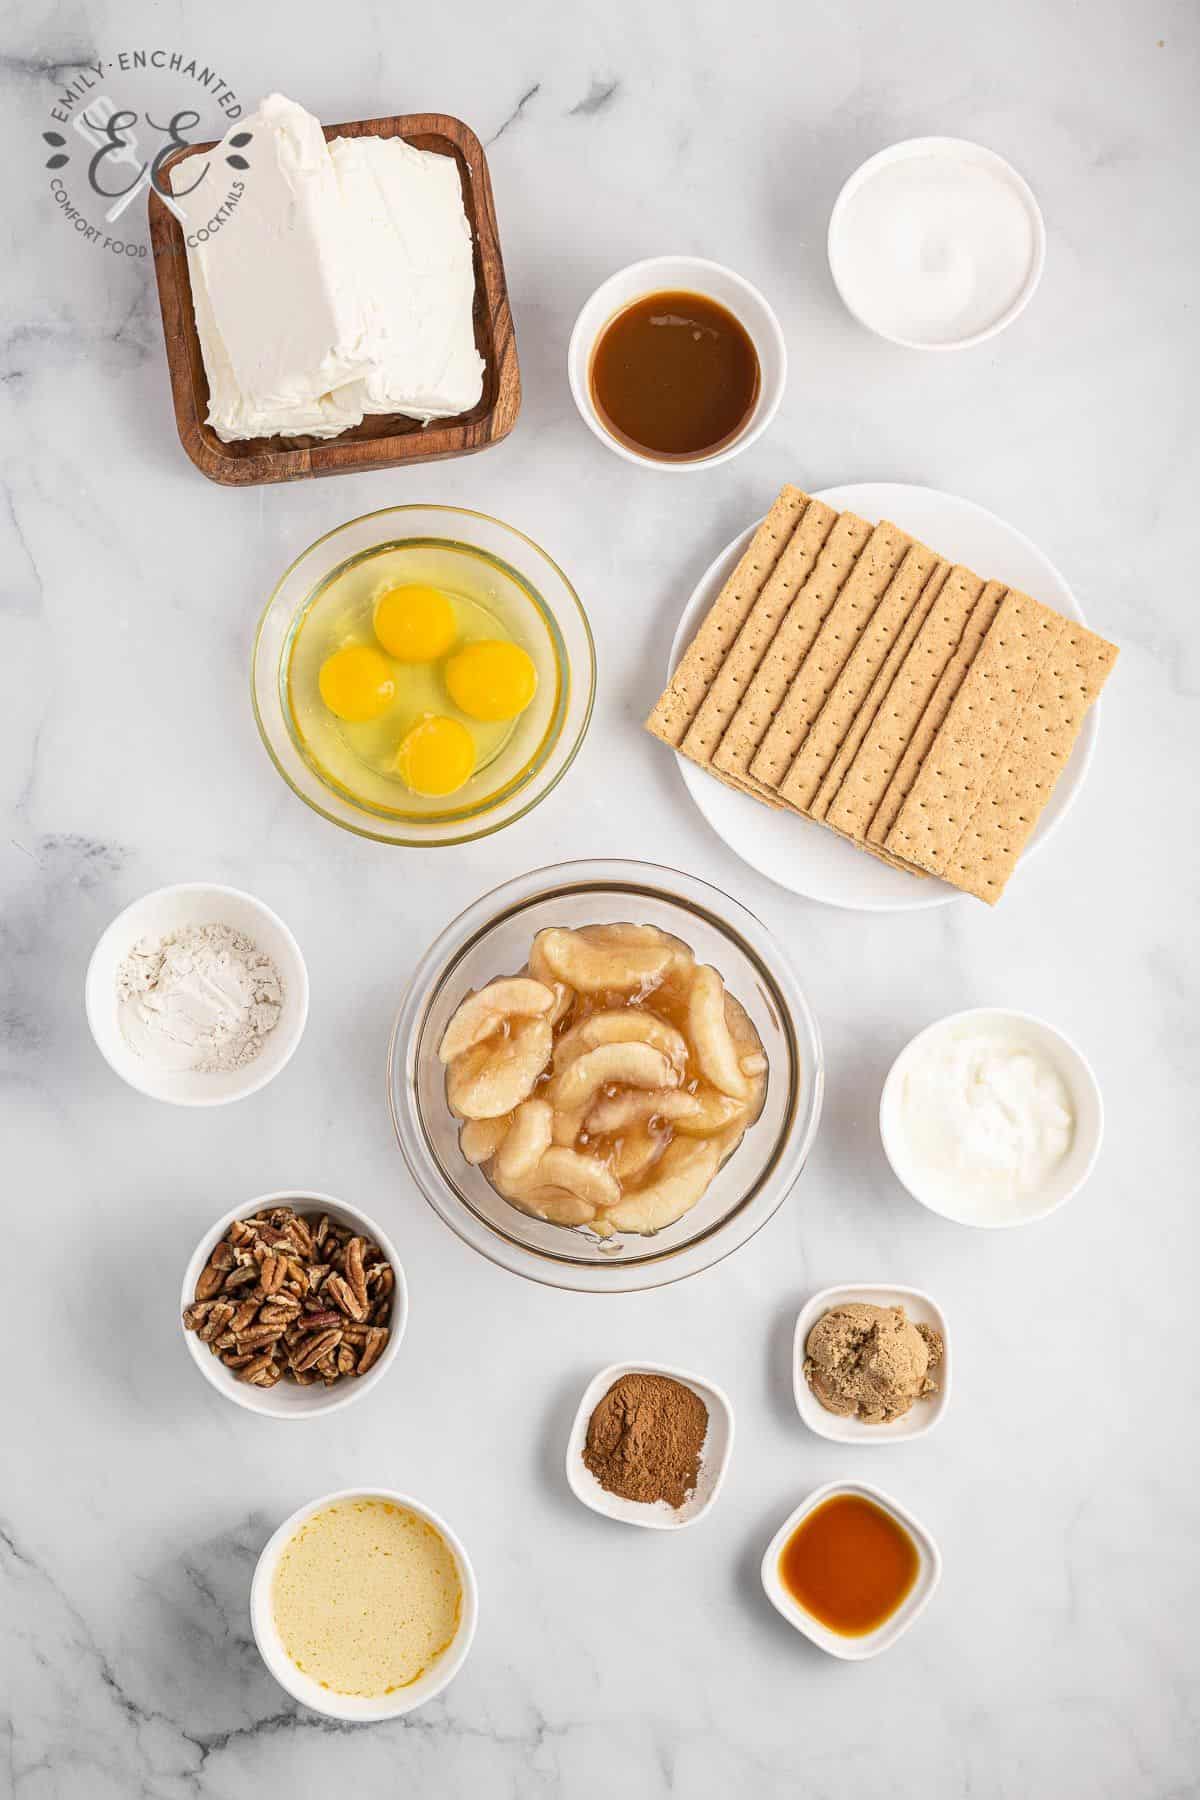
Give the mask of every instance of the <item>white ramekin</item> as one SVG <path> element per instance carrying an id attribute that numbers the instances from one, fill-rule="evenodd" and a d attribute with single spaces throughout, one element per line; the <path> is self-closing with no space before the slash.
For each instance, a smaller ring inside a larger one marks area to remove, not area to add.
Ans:
<path id="1" fill-rule="evenodd" d="M 100 938 L 90 960 L 85 981 L 85 1007 L 91 1034 L 109 1066 L 132 1088 L 155 1099 L 186 1106 L 213 1106 L 239 1100 L 263 1088 L 285 1067 L 298 1045 L 307 1020 L 309 993 L 306 966 L 296 940 L 281 918 L 260 900 L 246 892 L 220 884 L 190 883 L 159 888 L 132 903 L 112 921 Z M 224 924 L 245 934 L 274 963 L 284 986 L 280 1017 L 256 1056 L 241 1068 L 207 1073 L 159 1069 L 132 1049 L 121 1032 L 116 977 L 121 964 L 142 939 L 157 941 L 178 930 L 212 923 Z"/>
<path id="2" fill-rule="evenodd" d="M 250 1591 L 251 1626 L 257 1647 L 268 1670 L 283 1689 L 308 1709 L 334 1719 L 358 1722 L 376 1722 L 404 1716 L 440 1694 L 462 1666 L 470 1650 L 478 1621 L 478 1587 L 474 1570 L 462 1542 L 442 1517 L 412 1497 L 389 1489 L 368 1487 L 336 1491 L 307 1503 L 286 1519 L 266 1544 L 258 1559 Z M 308 1518 L 337 1502 L 364 1499 L 381 1500 L 406 1509 L 427 1522 L 443 1539 L 454 1555 L 462 1591 L 462 1611 L 457 1635 L 442 1656 L 411 1685 L 395 1693 L 373 1698 L 339 1695 L 328 1690 L 298 1669 L 287 1654 L 274 1623 L 271 1593 L 274 1575 L 285 1546 Z"/>
<path id="3" fill-rule="evenodd" d="M 894 1645 L 921 1615 L 941 1580 L 942 1564 L 940 1552 L 931 1534 L 907 1510 L 880 1489 L 866 1482 L 832 1482 L 815 1490 L 784 1521 L 766 1549 L 761 1566 L 761 1578 L 766 1595 L 788 1623 L 829 1654 L 846 1661 L 868 1660 Z M 785 1587 L 778 1571 L 781 1553 L 800 1521 L 828 1499 L 839 1494 L 859 1495 L 873 1502 L 905 1527 L 917 1548 L 919 1565 L 914 1585 L 899 1607 L 875 1630 L 860 1636 L 848 1636 L 831 1630 L 801 1605 Z"/>
<path id="4" fill-rule="evenodd" d="M 853 171 L 840 190 L 831 213 L 827 233 L 827 254 L 832 278 L 842 302 L 857 321 L 876 336 L 902 348 L 938 352 L 968 349 L 991 339 L 1009 326 L 1025 309 L 1040 283 L 1045 261 L 1046 234 L 1043 216 L 1033 191 L 1017 170 L 996 152 L 968 140 L 931 136 L 901 141 L 880 150 Z M 843 230 L 850 201 L 885 166 L 942 153 L 957 156 L 987 167 L 1006 182 L 1024 205 L 1033 233 L 1033 259 L 1026 279 L 1007 307 L 983 329 L 953 339 L 925 340 L 895 335 L 851 297 L 844 270 Z"/>
<path id="5" fill-rule="evenodd" d="M 569 1486 L 580 1501 L 593 1510 L 615 1520 L 648 1528 L 674 1530 L 694 1523 L 706 1515 L 714 1505 L 724 1481 L 732 1451 L 734 1432 L 734 1412 L 726 1392 L 706 1379 L 675 1367 L 651 1362 L 626 1362 L 609 1366 L 598 1373 L 584 1391 L 569 1436 L 566 1455 L 566 1472 Z M 690 1388 L 705 1404 L 709 1420 L 696 1490 L 678 1510 L 664 1502 L 646 1503 L 629 1500 L 606 1490 L 586 1466 L 583 1457 L 591 1415 L 612 1386 L 624 1376 L 637 1373 L 660 1375 Z"/>
<path id="6" fill-rule="evenodd" d="M 1104 1115 L 1100 1089 L 1090 1065 L 1069 1038 L 1045 1021 L 1020 1011 L 999 1007 L 970 1009 L 938 1020 L 914 1037 L 895 1060 L 884 1083 L 878 1114 L 883 1148 L 894 1173 L 913 1198 L 942 1217 L 980 1229 L 1003 1229 L 1043 1219 L 1066 1203 L 1086 1182 L 1098 1157 L 1103 1137 Z M 921 1189 L 920 1179 L 909 1158 L 900 1119 L 903 1077 L 920 1051 L 937 1038 L 969 1024 L 984 1030 L 991 1025 L 1019 1025 L 1042 1047 L 1069 1090 L 1075 1111 L 1075 1134 L 1070 1150 L 1040 1192 L 1030 1195 L 1021 1216 L 995 1220 L 969 1216 L 967 1208 L 956 1209 Z"/>
<path id="7" fill-rule="evenodd" d="M 568 377 L 573 398 L 583 420 L 606 447 L 630 463 L 669 473 L 692 473 L 713 468 L 740 454 L 762 435 L 777 412 L 786 386 L 787 350 L 779 320 L 760 291 L 733 270 L 706 259 L 680 254 L 645 259 L 617 271 L 595 290 L 578 314 L 568 348 Z M 710 455 L 688 459 L 666 460 L 642 453 L 613 436 L 600 418 L 591 396 L 590 364 L 597 341 L 614 316 L 643 295 L 673 290 L 701 293 L 730 310 L 750 336 L 758 356 L 760 375 L 759 395 L 754 410 L 737 437 Z"/>
<path id="8" fill-rule="evenodd" d="M 185 1270 L 179 1300 L 179 1327 L 193 1362 L 211 1385 L 227 1399 L 259 1415 L 291 1421 L 326 1416 L 353 1403 L 378 1385 L 394 1362 L 407 1326 L 409 1307 L 406 1278 L 392 1241 L 370 1217 L 330 1196 L 297 1189 L 286 1189 L 245 1201 L 231 1209 L 202 1236 Z M 197 1281 L 213 1250 L 235 1220 L 248 1218 L 284 1204 L 298 1211 L 326 1211 L 334 1221 L 375 1242 L 391 1264 L 395 1279 L 388 1342 L 375 1364 L 362 1377 L 346 1376 L 327 1389 L 322 1380 L 307 1387 L 282 1379 L 272 1388 L 262 1389 L 237 1380 L 235 1372 L 227 1368 L 198 1336 L 183 1325 L 182 1312 L 193 1302 Z"/>
<path id="9" fill-rule="evenodd" d="M 908 1440 L 927 1434 L 941 1419 L 949 1402 L 951 1383 L 950 1339 L 944 1313 L 931 1296 L 918 1289 L 887 1284 L 860 1284 L 829 1287 L 814 1295 L 798 1315 L 793 1341 L 793 1390 L 800 1418 L 818 1435 L 834 1442 L 879 1445 Z M 937 1388 L 933 1394 L 914 1402 L 906 1414 L 886 1424 L 872 1424 L 828 1411 L 815 1396 L 803 1372 L 808 1337 L 820 1318 L 836 1307 L 854 1303 L 865 1303 L 883 1307 L 903 1307 L 910 1322 L 932 1326 L 941 1336 L 944 1354 L 936 1372 Z"/>

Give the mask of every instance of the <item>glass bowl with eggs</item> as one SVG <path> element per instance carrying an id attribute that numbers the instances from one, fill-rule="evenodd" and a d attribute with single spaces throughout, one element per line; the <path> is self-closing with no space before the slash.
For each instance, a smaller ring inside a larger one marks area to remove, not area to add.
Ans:
<path id="1" fill-rule="evenodd" d="M 486 515 L 449 506 L 392 507 L 351 520 L 316 541 L 291 564 L 272 593 L 259 625 L 252 654 L 252 698 L 260 734 L 275 766 L 293 791 L 318 814 L 361 836 L 401 846 L 440 846 L 487 836 L 525 814 L 557 784 L 576 755 L 590 722 L 595 686 L 594 644 L 582 604 L 560 567 L 523 532 Z"/>
<path id="2" fill-rule="evenodd" d="M 773 1215 L 801 1172 L 816 1134 L 823 1092 L 823 1059 L 816 1021 L 785 953 L 752 913 L 714 887 L 680 871 L 632 861 L 587 861 L 533 871 L 485 895 L 442 932 L 411 977 L 394 1026 L 387 1063 L 393 1122 L 408 1169 L 437 1214 L 472 1247 L 515 1274 L 568 1290 L 618 1293 L 663 1285 L 704 1269 L 740 1247 Z"/>

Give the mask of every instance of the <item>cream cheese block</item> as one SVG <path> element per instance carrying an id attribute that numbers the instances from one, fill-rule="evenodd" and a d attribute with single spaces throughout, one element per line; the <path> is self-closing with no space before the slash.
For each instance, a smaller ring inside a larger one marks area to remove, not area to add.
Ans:
<path id="1" fill-rule="evenodd" d="M 271 95 L 235 130 L 252 134 L 242 191 L 233 210 L 213 230 L 213 181 L 196 183 L 196 163 L 205 153 L 184 159 L 171 170 L 172 187 L 187 215 L 188 263 L 198 331 L 210 388 L 208 421 L 224 441 L 280 434 L 331 437 L 363 418 L 357 394 L 338 394 L 375 367 L 376 340 L 360 275 L 356 238 L 318 120 L 281 95 Z M 225 143 L 210 158 L 219 161 Z"/>
<path id="2" fill-rule="evenodd" d="M 462 200 L 458 167 L 453 158 L 417 149 L 400 138 L 365 137 L 332 140 L 329 148 L 343 198 L 363 250 L 362 279 L 376 344 L 377 364 L 363 382 L 362 408 L 368 413 L 402 413 L 425 420 L 456 416 L 476 405 L 481 395 L 484 364 L 476 349 L 473 318 L 475 285 L 472 239 Z"/>
<path id="3" fill-rule="evenodd" d="M 418 150 L 399 139 L 337 139 L 328 147 L 317 119 L 277 93 L 229 133 L 217 151 L 184 158 L 171 172 L 173 189 L 187 216 L 185 233 L 196 324 L 210 389 L 208 423 L 225 442 L 269 436 L 332 437 L 361 422 L 364 414 L 402 413 L 422 421 L 454 416 L 474 407 L 482 392 L 483 363 L 475 349 L 473 244 L 454 159 Z M 235 205 L 214 220 L 211 181 L 192 189 L 198 158 L 216 162 L 244 132 L 247 167 Z"/>

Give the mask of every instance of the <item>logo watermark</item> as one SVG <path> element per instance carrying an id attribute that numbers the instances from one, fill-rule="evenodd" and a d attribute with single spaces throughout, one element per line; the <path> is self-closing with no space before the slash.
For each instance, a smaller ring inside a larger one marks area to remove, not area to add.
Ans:
<path id="1" fill-rule="evenodd" d="M 169 186 L 163 171 L 168 160 L 197 142 L 222 136 L 244 111 L 235 90 L 215 67 L 168 49 L 132 49 L 78 68 L 67 83 L 58 84 L 50 111 L 51 126 L 43 131 L 50 195 L 65 222 L 88 244 L 117 256 L 144 258 L 149 254 L 142 209 L 126 217 L 137 199 L 152 189 L 183 226 L 190 245 L 205 241 L 230 218 L 245 189 L 240 175 L 250 167 L 251 132 L 236 132 L 189 170 L 179 190 Z M 208 198 L 206 182 L 212 191 L 210 215 L 190 229 Z"/>

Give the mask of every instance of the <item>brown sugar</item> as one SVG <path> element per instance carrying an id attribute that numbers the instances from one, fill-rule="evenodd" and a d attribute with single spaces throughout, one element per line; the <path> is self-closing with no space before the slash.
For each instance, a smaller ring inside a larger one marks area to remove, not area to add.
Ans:
<path id="1" fill-rule="evenodd" d="M 625 1499 L 648 1504 L 662 1501 L 679 1509 L 695 1490 L 708 1423 L 708 1409 L 693 1389 L 668 1377 L 645 1373 L 628 1373 L 613 1384 L 595 1409 L 589 1422 L 583 1460 L 604 1489 Z"/>
<path id="2" fill-rule="evenodd" d="M 915 1401 L 936 1392 L 937 1383 L 932 1372 L 943 1359 L 944 1347 L 940 1335 L 927 1325 L 909 1322 L 901 1306 L 886 1308 L 867 1303 L 847 1303 L 829 1310 L 814 1326 L 807 1339 L 803 1374 L 817 1399 L 826 1410 L 842 1416 L 855 1416 L 867 1423 L 887 1423 L 906 1414 Z"/>

